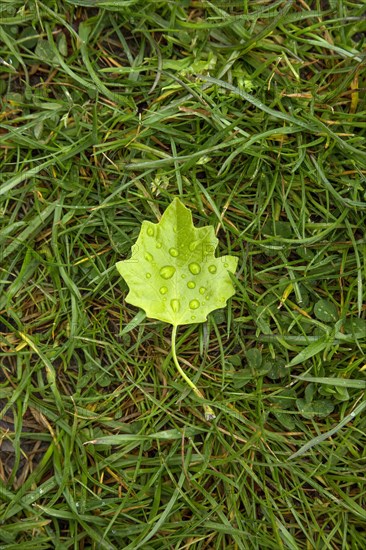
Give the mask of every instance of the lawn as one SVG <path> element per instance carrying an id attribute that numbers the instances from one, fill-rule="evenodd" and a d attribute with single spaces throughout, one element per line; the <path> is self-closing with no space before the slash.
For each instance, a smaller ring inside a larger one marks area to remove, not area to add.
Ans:
<path id="1" fill-rule="evenodd" d="M 0 127 L 0 550 L 186 550 L 357 550 L 365 547 L 366 523 L 366 305 L 365 294 L 366 266 L 366 22 L 364 1 L 134 0 L 0 1 L 0 80 L 1 102 Z M 236 293 L 208 315 L 207 321 L 172 327 L 126 301 L 129 288 L 115 264 L 129 258 L 144 220 L 155 225 L 176 197 L 191 211 L 195 228 L 210 226 L 218 240 L 217 257 L 230 255 L 239 259 L 235 275 L 230 275 Z M 176 367 L 177 362 L 199 391 L 193 392 Z M 203 413 L 210 406 L 217 417 L 211 420 Z"/>

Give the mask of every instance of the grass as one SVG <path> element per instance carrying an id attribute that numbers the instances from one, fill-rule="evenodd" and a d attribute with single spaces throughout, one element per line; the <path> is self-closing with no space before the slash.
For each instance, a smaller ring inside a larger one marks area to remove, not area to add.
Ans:
<path id="1" fill-rule="evenodd" d="M 0 191 L 0 401 L 1 407 L 0 488 L 0 549 L 52 549 L 226 549 L 355 550 L 364 547 L 366 528 L 365 444 L 366 332 L 365 303 L 366 248 L 365 46 L 366 28 L 363 2 L 345 0 L 304 2 L 107 1 L 23 2 L 0 2 L 2 21 L 0 39 L 2 111 L 0 117 L 1 184 Z M 196 226 L 213 225 L 220 240 L 219 253 L 239 256 L 235 295 L 226 308 L 212 313 L 207 324 L 179 328 L 177 346 L 178 359 L 215 409 L 217 420 L 205 422 L 200 400 L 176 373 L 170 349 L 171 330 L 125 303 L 127 287 L 113 266 L 128 255 L 144 219 L 155 222 L 176 195 L 192 210 Z"/>

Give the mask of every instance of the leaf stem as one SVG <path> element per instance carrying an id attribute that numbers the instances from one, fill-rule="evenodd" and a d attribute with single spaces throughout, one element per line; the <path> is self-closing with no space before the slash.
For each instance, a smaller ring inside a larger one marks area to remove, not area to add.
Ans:
<path id="1" fill-rule="evenodd" d="M 180 374 L 190 387 L 198 398 L 202 399 L 206 399 L 203 394 L 197 387 L 192 380 L 188 377 L 179 364 L 176 353 L 176 342 L 177 326 L 173 325 L 172 333 L 171 346 L 172 355 L 174 363 L 177 369 Z M 216 416 L 212 408 L 209 405 L 205 404 L 203 406 L 205 414 L 205 420 L 210 421 L 217 417 Z"/>

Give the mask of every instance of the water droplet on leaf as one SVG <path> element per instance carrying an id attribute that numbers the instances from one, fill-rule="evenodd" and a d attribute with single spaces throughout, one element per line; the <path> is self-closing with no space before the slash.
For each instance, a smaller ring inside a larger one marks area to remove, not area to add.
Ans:
<path id="1" fill-rule="evenodd" d="M 215 265 L 211 265 L 208 267 L 208 271 L 212 274 L 215 274 L 217 270 L 217 267 Z"/>
<path id="2" fill-rule="evenodd" d="M 147 261 L 151 262 L 153 260 L 153 256 L 148 252 L 147 253 L 146 251 L 144 256 Z"/>
<path id="3" fill-rule="evenodd" d="M 165 266 L 160 269 L 160 274 L 162 278 L 166 279 L 170 279 L 174 274 L 176 270 L 175 267 L 171 266 Z"/>
<path id="4" fill-rule="evenodd" d="M 149 279 L 151 278 L 151 273 L 146 273 L 146 278 Z"/>
<path id="5" fill-rule="evenodd" d="M 202 296 L 206 291 L 207 290 L 206 287 L 200 287 L 199 292 Z"/>
<path id="6" fill-rule="evenodd" d="M 180 301 L 177 299 L 172 299 L 170 303 L 172 309 L 175 313 L 179 311 L 180 307 Z"/>
<path id="7" fill-rule="evenodd" d="M 153 236 L 154 235 L 154 231 L 152 227 L 148 227 L 147 229 L 147 233 L 149 236 Z"/>
<path id="8" fill-rule="evenodd" d="M 190 281 L 187 283 L 187 287 L 191 289 L 194 289 L 196 287 L 196 283 L 194 281 Z"/>
<path id="9" fill-rule="evenodd" d="M 191 242 L 189 246 L 189 249 L 192 253 L 195 249 L 196 251 L 197 246 L 198 246 L 200 241 L 196 240 L 196 241 Z"/>
<path id="10" fill-rule="evenodd" d="M 170 247 L 169 252 L 172 257 L 177 257 L 179 254 L 178 250 L 175 248 L 171 248 Z"/>
<path id="11" fill-rule="evenodd" d="M 156 248 L 159 249 L 162 247 L 162 243 L 161 242 L 157 242 L 156 244 Z"/>
<path id="12" fill-rule="evenodd" d="M 166 286 L 162 286 L 159 290 L 162 295 L 166 294 L 168 292 L 168 288 Z"/>
<path id="13" fill-rule="evenodd" d="M 189 307 L 194 310 L 199 308 L 200 306 L 200 302 L 197 300 L 191 300 L 189 303 Z"/>
<path id="14" fill-rule="evenodd" d="M 189 269 L 192 274 L 196 275 L 200 273 L 201 269 L 200 265 L 198 263 L 194 262 L 193 262 L 189 264 Z"/>

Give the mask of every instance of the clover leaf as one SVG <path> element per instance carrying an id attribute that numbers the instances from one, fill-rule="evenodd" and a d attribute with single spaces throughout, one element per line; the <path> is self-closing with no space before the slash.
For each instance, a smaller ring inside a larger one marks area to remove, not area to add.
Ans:
<path id="1" fill-rule="evenodd" d="M 155 224 L 149 221 L 143 221 L 138 239 L 131 249 L 132 254 L 130 259 L 117 262 L 116 267 L 129 286 L 129 292 L 126 298 L 127 302 L 143 309 L 149 317 L 173 324 L 172 341 L 172 356 L 177 369 L 196 394 L 202 399 L 203 395 L 185 373 L 178 363 L 175 346 L 177 327 L 181 325 L 204 322 L 211 311 L 225 306 L 227 301 L 235 292 L 229 272 L 234 273 L 237 266 L 238 258 L 231 256 L 214 257 L 218 242 L 212 226 L 195 228 L 192 221 L 192 214 L 176 197 L 162 215 L 160 222 Z M 205 405 L 206 418 L 211 419 L 215 417 L 211 408 Z"/>

